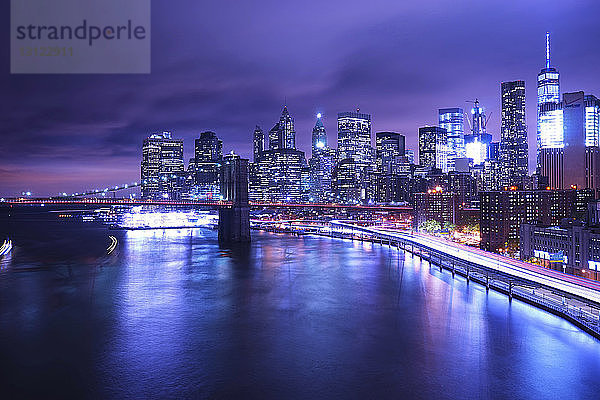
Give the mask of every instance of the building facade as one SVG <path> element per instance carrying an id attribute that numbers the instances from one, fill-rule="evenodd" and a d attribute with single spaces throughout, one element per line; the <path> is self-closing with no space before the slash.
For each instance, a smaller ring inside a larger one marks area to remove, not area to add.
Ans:
<path id="1" fill-rule="evenodd" d="M 183 139 L 173 139 L 170 132 L 164 132 L 159 134 L 153 134 L 143 141 L 141 169 L 141 194 L 143 199 L 159 199 L 163 200 L 168 199 L 172 200 L 181 198 L 187 175 L 185 171 L 183 148 Z"/>
<path id="2" fill-rule="evenodd" d="M 446 130 L 436 126 L 426 126 L 419 128 L 419 137 L 418 138 L 419 146 L 419 165 L 422 167 L 437 168 L 444 172 L 448 172 L 447 153 L 448 143 Z"/>
<path id="3" fill-rule="evenodd" d="M 464 138 L 464 112 L 462 108 L 445 108 L 438 110 L 439 126 L 447 131 L 447 156 L 448 170 L 452 172 L 455 168 L 455 160 L 458 158 L 462 158 L 466 157 L 465 143 Z"/>
<path id="4" fill-rule="evenodd" d="M 525 82 L 520 80 L 519 81 L 505 82 L 501 83 L 502 107 L 500 152 L 501 180 L 501 186 L 517 186 L 522 187 L 522 181 L 528 174 L 528 151 L 527 130 L 525 114 Z"/>

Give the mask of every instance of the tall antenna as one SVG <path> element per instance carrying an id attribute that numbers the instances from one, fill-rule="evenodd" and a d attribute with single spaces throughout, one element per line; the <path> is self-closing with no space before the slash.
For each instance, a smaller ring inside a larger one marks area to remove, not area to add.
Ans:
<path id="1" fill-rule="evenodd" d="M 550 49 L 549 36 L 549 32 L 546 32 L 546 68 L 549 69 L 550 67 Z"/>

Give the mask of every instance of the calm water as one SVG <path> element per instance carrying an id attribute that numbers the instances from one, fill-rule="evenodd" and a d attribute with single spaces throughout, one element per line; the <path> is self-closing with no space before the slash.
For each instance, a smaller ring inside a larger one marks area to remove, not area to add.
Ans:
<path id="1" fill-rule="evenodd" d="M 153 231 L 119 232 L 119 246 L 111 257 L 101 255 L 110 242 L 106 230 L 83 236 L 75 230 L 57 235 L 48 234 L 45 242 L 23 240 L 10 259 L 0 262 L 0 392 L 21 397 L 56 398 L 305 398 L 385 398 L 476 399 L 480 398 L 591 399 L 600 397 L 600 343 L 561 319 L 473 284 L 439 271 L 408 255 L 377 245 L 315 237 L 294 237 L 253 232 L 254 240 L 249 248 L 219 249 L 214 231 Z"/>

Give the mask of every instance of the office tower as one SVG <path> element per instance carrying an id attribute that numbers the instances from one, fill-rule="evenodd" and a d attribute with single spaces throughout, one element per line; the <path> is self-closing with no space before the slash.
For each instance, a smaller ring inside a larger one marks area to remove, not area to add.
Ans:
<path id="1" fill-rule="evenodd" d="M 480 190 L 485 191 L 499 190 L 501 187 L 501 172 L 502 172 L 500 160 L 500 142 L 491 142 L 488 151 L 489 155 L 487 160 L 484 161 L 481 175 Z"/>
<path id="2" fill-rule="evenodd" d="M 321 119 L 322 117 L 321 113 L 317 113 L 317 119 L 312 131 L 312 157 L 314 157 L 320 153 L 328 145 L 327 138 L 326 130 L 323 124 Z"/>
<path id="3" fill-rule="evenodd" d="M 253 135 L 253 161 L 256 162 L 261 152 L 264 151 L 265 147 L 265 136 L 263 131 L 259 125 L 256 125 Z"/>
<path id="4" fill-rule="evenodd" d="M 202 199 L 218 199 L 220 195 L 220 171 L 223 156 L 222 149 L 222 142 L 214 132 L 207 131 L 201 133 L 199 138 L 195 140 L 195 153 L 194 162 L 195 166 L 194 193 L 195 197 Z"/>
<path id="5" fill-rule="evenodd" d="M 481 164 L 488 158 L 488 148 L 491 141 L 491 135 L 487 133 L 486 129 L 487 121 L 485 113 L 478 100 L 476 99 L 474 103 L 474 106 L 471 110 L 472 117 L 471 126 L 471 132 L 469 135 L 465 135 L 465 149 L 466 157 L 472 159 L 475 166 Z"/>
<path id="6" fill-rule="evenodd" d="M 410 174 L 410 167 L 405 156 L 405 137 L 399 133 L 391 132 L 378 132 L 376 135 L 376 171 L 369 176 L 372 180 L 370 187 L 373 191 L 369 198 L 376 201 L 388 203 L 401 200 L 403 191 L 401 187 L 405 182 L 403 178 Z"/>
<path id="7" fill-rule="evenodd" d="M 183 157 L 183 139 L 173 139 L 170 132 L 164 132 L 160 134 L 153 134 L 143 141 L 141 169 L 141 180 L 142 184 L 141 191 L 142 198 L 149 199 L 179 199 L 182 194 L 182 190 L 186 176 Z"/>
<path id="8" fill-rule="evenodd" d="M 339 201 L 346 202 L 350 202 L 363 201 L 367 200 L 368 174 L 374 171 L 374 150 L 371 145 L 371 117 L 369 114 L 361 113 L 357 108 L 356 112 L 343 112 L 338 114 L 338 161 L 348 160 L 342 164 L 342 169 L 335 175 L 344 179 L 344 183 L 335 185 L 339 188 L 352 186 L 352 189 L 345 189 L 341 191 L 342 195 L 349 194 L 347 198 L 341 197 Z M 355 179 L 351 185 L 347 178 L 354 175 Z M 355 165 L 350 167 L 351 162 Z"/>
<path id="9" fill-rule="evenodd" d="M 537 164 L 536 168 L 539 172 L 542 167 L 542 157 L 541 153 L 543 149 L 553 149 L 562 148 L 562 112 L 552 107 L 552 104 L 556 104 L 560 102 L 560 96 L 559 73 L 557 69 L 551 66 L 550 59 L 550 50 L 549 33 L 546 33 L 546 58 L 545 67 L 541 69 L 537 77 L 537 150 Z M 553 159 L 548 159 L 548 155 L 559 154 L 559 151 L 550 151 L 546 156 L 548 162 L 556 163 L 557 161 Z"/>
<path id="10" fill-rule="evenodd" d="M 437 168 L 442 170 L 442 172 L 447 172 L 447 133 L 445 129 L 435 126 L 428 126 L 419 128 L 419 165 L 422 167 Z"/>
<path id="11" fill-rule="evenodd" d="M 360 203 L 363 199 L 361 186 L 357 183 L 362 179 L 361 169 L 358 164 L 351 158 L 345 158 L 338 161 L 333 170 L 333 183 L 334 201 L 342 203 Z"/>
<path id="12" fill-rule="evenodd" d="M 405 154 L 407 163 L 411 164 L 415 164 L 415 155 L 414 150 L 410 149 L 405 149 Z"/>
<path id="13" fill-rule="evenodd" d="M 358 108 L 356 112 L 343 112 L 338 114 L 338 150 L 340 160 L 350 158 L 356 162 L 364 165 L 372 163 L 371 154 L 371 118 L 370 114 L 360 113 Z"/>
<path id="14" fill-rule="evenodd" d="M 405 155 L 405 137 L 399 133 L 391 132 L 376 132 L 376 163 L 378 172 L 386 174 L 397 174 L 399 168 L 400 158 Z"/>
<path id="15" fill-rule="evenodd" d="M 453 171 L 455 168 L 455 159 L 462 158 L 466 156 L 464 136 L 464 114 L 462 108 L 446 108 L 438 110 L 439 118 L 439 126 L 447 130 L 448 144 L 448 170 Z"/>
<path id="16" fill-rule="evenodd" d="M 322 202 L 330 200 L 332 196 L 331 193 L 332 177 L 335 155 L 335 151 L 328 147 L 327 136 L 325 128 L 323 124 L 321 114 L 319 113 L 314 127 L 312 131 L 312 156 L 309 162 L 309 201 Z"/>
<path id="17" fill-rule="evenodd" d="M 502 169 L 501 178 L 501 184 L 507 186 L 518 186 L 522 188 L 523 179 L 528 175 L 528 153 L 527 130 L 525 118 L 525 81 L 502 82 L 501 86 L 501 107 L 502 111 L 501 122 L 500 163 Z"/>
<path id="18" fill-rule="evenodd" d="M 295 149 L 295 138 L 294 121 L 285 106 L 279 120 L 269 132 L 269 150 L 261 151 L 251 167 L 250 186 L 250 198 L 255 201 L 290 202 L 298 202 L 302 200 L 303 192 L 303 172 L 306 177 L 306 161 L 304 152 Z"/>
<path id="19" fill-rule="evenodd" d="M 295 135 L 294 120 L 288 112 L 287 106 L 284 106 L 279 120 L 269 132 L 269 150 L 288 149 L 295 149 Z"/>

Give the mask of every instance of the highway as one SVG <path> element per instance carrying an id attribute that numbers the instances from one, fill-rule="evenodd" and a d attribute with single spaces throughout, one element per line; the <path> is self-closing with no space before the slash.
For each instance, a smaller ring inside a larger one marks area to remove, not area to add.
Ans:
<path id="1" fill-rule="evenodd" d="M 422 234 L 406 232 L 392 232 L 374 228 L 360 227 L 343 223 L 335 222 L 336 225 L 370 234 L 387 241 L 401 241 L 419 246 L 426 249 L 428 248 L 469 262 L 477 266 L 500 272 L 513 277 L 536 283 L 548 288 L 560 291 L 600 304 L 600 282 L 548 269 L 542 267 L 464 245 Z"/>

